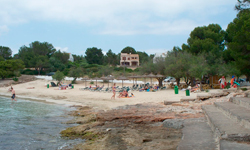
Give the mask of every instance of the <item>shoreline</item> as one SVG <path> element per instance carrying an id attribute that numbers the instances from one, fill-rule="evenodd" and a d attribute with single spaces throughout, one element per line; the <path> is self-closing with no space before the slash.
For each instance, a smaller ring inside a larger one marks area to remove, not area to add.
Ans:
<path id="1" fill-rule="evenodd" d="M 20 95 L 19 95 L 15 98 L 17 98 L 33 101 L 40 102 L 50 104 L 56 104 L 63 105 L 68 107 L 75 106 L 82 106 L 80 107 L 86 106 L 81 103 L 71 102 L 60 100 L 60 101 L 52 99 L 48 99 L 42 98 L 31 97 Z M 0 93 L 0 96 L 8 98 L 10 98 L 10 102 L 11 100 L 11 92 L 9 96 L 9 94 Z"/>

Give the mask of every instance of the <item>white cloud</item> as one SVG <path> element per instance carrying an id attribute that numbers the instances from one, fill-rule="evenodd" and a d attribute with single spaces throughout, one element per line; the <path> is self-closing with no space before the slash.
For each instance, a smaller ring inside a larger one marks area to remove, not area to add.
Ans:
<path id="1" fill-rule="evenodd" d="M 0 17 L 0 23 L 8 24 L 16 24 L 37 21 L 46 21 L 50 22 L 53 21 L 75 23 L 83 24 L 83 25 L 88 26 L 97 32 L 97 34 L 111 34 L 120 35 L 143 34 L 178 34 L 192 29 L 196 26 L 201 25 L 208 16 L 215 16 L 225 10 L 222 6 L 231 6 L 233 7 L 236 2 L 225 0 L 190 0 L 186 1 L 180 0 L 115 0 L 58 0 L 45 0 L 41 1 L 27 0 L 0 0 L 1 4 Z"/>
<path id="2" fill-rule="evenodd" d="M 8 26 L 4 25 L 1 26 L 0 24 L 0 36 L 4 33 L 8 32 L 9 30 Z"/>
<path id="3" fill-rule="evenodd" d="M 60 50 L 62 52 L 68 52 L 68 47 L 60 48 L 62 47 L 55 47 L 56 50 Z"/>

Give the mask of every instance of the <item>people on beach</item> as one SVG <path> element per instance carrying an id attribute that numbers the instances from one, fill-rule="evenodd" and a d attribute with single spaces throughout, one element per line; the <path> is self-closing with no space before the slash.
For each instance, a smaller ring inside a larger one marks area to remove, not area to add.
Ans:
<path id="1" fill-rule="evenodd" d="M 116 86 L 116 85 L 115 82 L 112 88 L 113 95 L 112 95 L 111 99 L 114 98 L 115 100 L 116 88 L 115 90 Z"/>
<path id="2" fill-rule="evenodd" d="M 11 87 L 12 96 L 11 97 L 13 102 L 13 100 L 18 101 L 14 98 L 16 97 L 15 94 L 15 89 L 14 91 L 13 87 Z"/>
<path id="3" fill-rule="evenodd" d="M 123 90 L 123 92 L 120 92 L 118 97 L 121 98 L 128 97 L 129 96 L 127 90 Z"/>

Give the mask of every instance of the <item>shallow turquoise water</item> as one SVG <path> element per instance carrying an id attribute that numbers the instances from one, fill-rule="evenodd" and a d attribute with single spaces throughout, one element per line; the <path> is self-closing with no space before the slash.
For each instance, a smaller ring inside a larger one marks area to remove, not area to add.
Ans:
<path id="1" fill-rule="evenodd" d="M 0 97 L 0 150 L 8 149 L 13 150 L 39 150 L 46 149 L 50 150 L 61 149 L 65 148 L 67 146 L 75 144 L 81 141 L 77 140 L 69 140 L 61 138 L 59 133 L 66 128 L 72 126 L 72 125 L 63 124 L 61 123 L 71 119 L 67 114 L 72 108 L 54 104 L 48 104 L 39 102 L 31 101 L 20 99 L 16 102 L 11 102 L 11 98 Z"/>

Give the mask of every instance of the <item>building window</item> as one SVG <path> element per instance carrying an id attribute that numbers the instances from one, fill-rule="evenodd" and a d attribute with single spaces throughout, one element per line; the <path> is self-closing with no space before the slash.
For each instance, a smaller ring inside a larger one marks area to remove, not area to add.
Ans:
<path id="1" fill-rule="evenodd" d="M 130 60 L 130 58 L 127 59 Z"/>
<path id="2" fill-rule="evenodd" d="M 122 60 L 126 60 L 126 57 L 123 57 Z"/>

